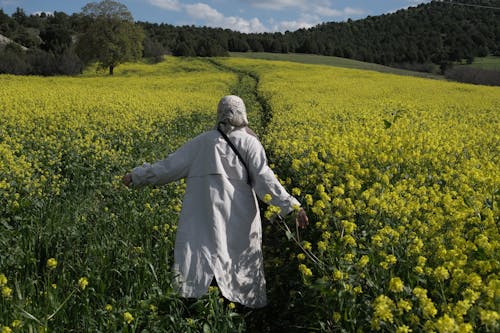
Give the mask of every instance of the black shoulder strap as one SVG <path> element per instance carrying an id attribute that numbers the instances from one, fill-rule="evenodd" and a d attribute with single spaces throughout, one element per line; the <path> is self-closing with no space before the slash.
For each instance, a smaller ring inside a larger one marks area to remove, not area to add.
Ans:
<path id="1" fill-rule="evenodd" d="M 239 159 L 245 168 L 247 172 L 247 184 L 251 186 L 251 180 L 249 171 L 247 166 L 244 160 L 241 155 L 237 149 L 225 133 L 218 127 L 217 129 L 222 136 L 227 142 Z"/>

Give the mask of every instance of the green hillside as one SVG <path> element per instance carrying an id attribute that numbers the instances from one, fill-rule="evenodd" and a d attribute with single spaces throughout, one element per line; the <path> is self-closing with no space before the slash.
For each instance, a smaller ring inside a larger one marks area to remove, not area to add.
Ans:
<path id="1" fill-rule="evenodd" d="M 229 54 L 233 57 L 256 59 L 260 59 L 295 62 L 307 64 L 312 64 L 327 65 L 346 68 L 360 69 L 400 75 L 422 77 L 436 79 L 443 79 L 443 76 L 429 73 L 425 73 L 400 69 L 376 64 L 349 59 L 331 56 L 325 56 L 310 54 L 288 53 L 289 54 L 278 53 L 256 52 L 232 52 Z"/>
<path id="2" fill-rule="evenodd" d="M 469 66 L 476 68 L 486 69 L 491 70 L 495 70 L 500 71 L 500 56 L 488 56 L 490 57 L 479 58 L 475 58 L 473 63 Z"/>

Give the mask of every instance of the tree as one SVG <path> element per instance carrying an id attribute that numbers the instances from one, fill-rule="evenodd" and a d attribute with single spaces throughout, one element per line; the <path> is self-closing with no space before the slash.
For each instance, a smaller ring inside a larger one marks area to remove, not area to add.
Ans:
<path id="1" fill-rule="evenodd" d="M 50 51 L 56 54 L 61 54 L 68 49 L 69 49 L 72 43 L 71 33 L 65 28 L 58 25 L 50 25 L 44 30 L 40 32 L 40 37 L 43 41 L 41 48 L 46 51 Z"/>
<path id="2" fill-rule="evenodd" d="M 125 5 L 111 0 L 105 0 L 98 3 L 90 3 L 83 7 L 82 14 L 90 19 L 84 30 L 84 33 L 79 37 L 76 50 L 81 59 L 87 64 L 91 62 L 97 61 L 99 69 L 109 68 L 109 74 L 113 75 L 114 68 L 119 64 L 124 62 L 137 60 L 141 58 L 142 52 L 144 35 L 142 29 L 134 24 L 133 17 Z"/>
<path id="3" fill-rule="evenodd" d="M 21 46 L 14 43 L 9 43 L 2 49 L 0 49 L 0 74 L 8 74 L 25 75 L 29 73 L 30 69 L 30 65 L 26 60 L 26 56 L 25 52 L 21 47 Z"/>
<path id="4" fill-rule="evenodd" d="M 148 36 L 147 35 L 143 41 L 143 57 L 151 60 L 152 62 L 157 63 L 162 61 L 164 56 L 167 52 L 166 48 L 159 42 L 155 40 Z"/>

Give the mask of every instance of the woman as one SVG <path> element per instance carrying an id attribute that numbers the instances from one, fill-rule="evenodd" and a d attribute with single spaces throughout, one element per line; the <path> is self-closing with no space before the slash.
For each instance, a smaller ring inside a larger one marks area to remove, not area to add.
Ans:
<path id="1" fill-rule="evenodd" d="M 261 220 L 256 196 L 261 199 L 270 197 L 269 204 L 280 207 L 282 216 L 295 211 L 297 224 L 304 228 L 308 223 L 308 218 L 304 210 L 299 208 L 300 203 L 284 189 L 268 165 L 264 149 L 254 133 L 247 127 L 248 123 L 244 102 L 238 96 L 230 95 L 222 98 L 218 105 L 216 129 L 204 133 L 196 137 L 159 162 L 136 167 L 122 178 L 126 186 L 160 185 L 184 178 L 187 184 L 176 236 L 173 270 L 176 276 L 176 284 L 179 294 L 184 297 L 197 298 L 205 294 L 214 276 L 223 296 L 228 300 L 253 308 L 263 307 L 267 303 L 261 244 Z"/>

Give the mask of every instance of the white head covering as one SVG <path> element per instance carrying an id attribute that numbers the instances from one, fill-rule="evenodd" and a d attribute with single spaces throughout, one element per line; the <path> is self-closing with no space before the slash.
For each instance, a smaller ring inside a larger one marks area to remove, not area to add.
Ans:
<path id="1" fill-rule="evenodd" d="M 217 112 L 217 124 L 226 134 L 237 128 L 248 126 L 248 122 L 245 104 L 241 98 L 237 96 L 233 95 L 223 96 L 218 105 Z"/>

